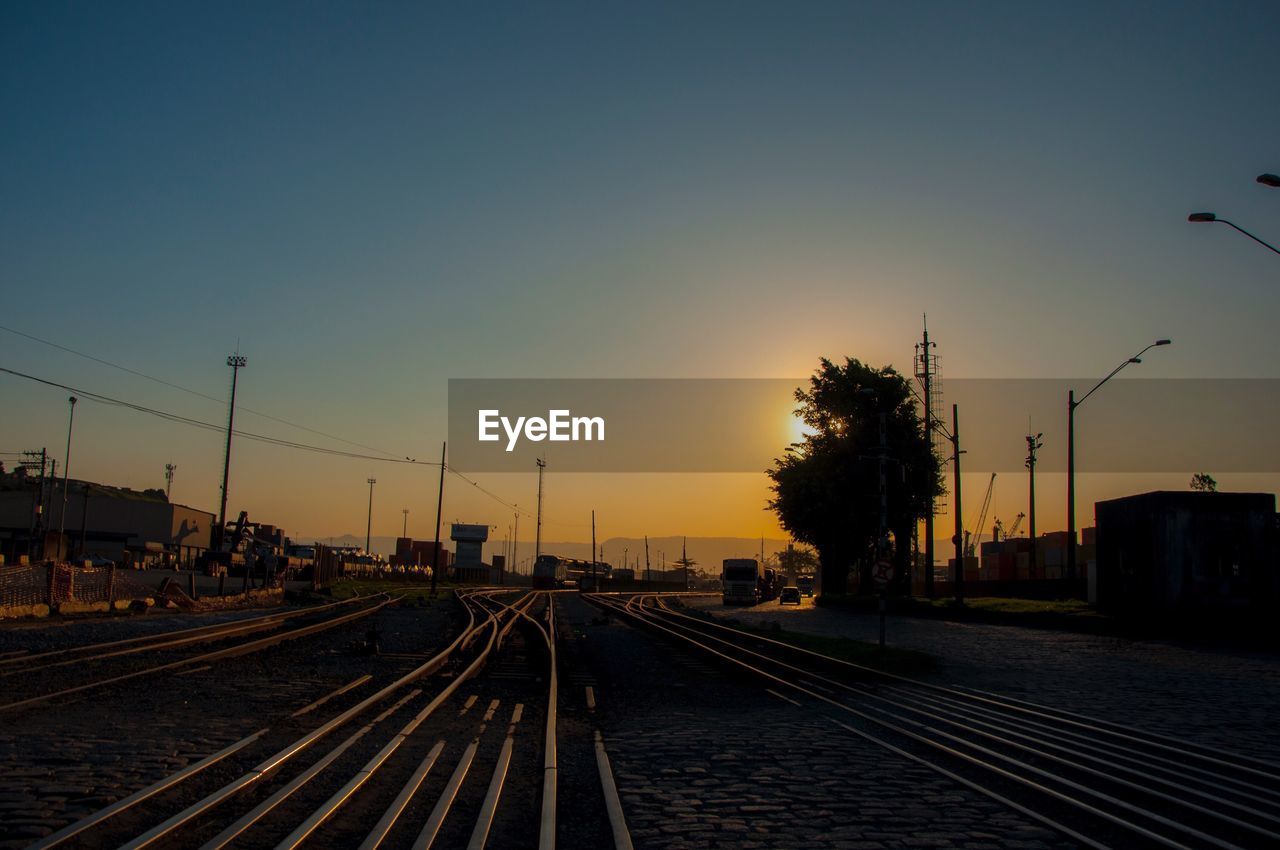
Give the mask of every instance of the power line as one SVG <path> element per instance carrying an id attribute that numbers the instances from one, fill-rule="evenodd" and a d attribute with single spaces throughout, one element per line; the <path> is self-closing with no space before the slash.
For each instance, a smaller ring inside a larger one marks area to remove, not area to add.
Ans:
<path id="1" fill-rule="evenodd" d="M 184 416 L 163 411 L 24 373 L 4 367 L 0 367 L 1 372 L 49 386 L 65 390 L 104 404 L 123 407 L 170 421 L 220 433 L 225 432 L 223 426 Z M 409 465 L 440 467 L 441 462 L 421 461 L 406 456 L 399 458 L 374 456 L 317 446 L 244 431 L 236 429 L 232 432 L 236 436 L 277 446 L 348 458 Z M 520 509 L 465 475 L 445 465 L 447 471 L 470 484 L 482 493 L 505 507 L 529 517 L 533 515 Z"/>
<path id="2" fill-rule="evenodd" d="M 189 394 L 207 400 L 222 404 L 225 400 L 136 370 L 15 329 L 0 325 L 0 331 L 5 331 L 57 349 L 127 373 Z M 236 409 L 350 445 L 393 457 L 395 453 L 356 442 L 240 405 Z"/>
<path id="3" fill-rule="evenodd" d="M 0 366 L 1 372 L 53 387 L 63 389 L 102 403 L 126 408 L 156 416 L 169 421 L 222 433 L 226 430 L 223 426 L 141 405 L 41 378 Z M 382 462 L 430 466 L 439 466 L 439 462 L 421 462 L 407 456 L 400 458 L 375 456 L 307 444 L 275 437 L 235 429 L 234 434 L 244 438 L 284 447 L 350 458 Z"/>

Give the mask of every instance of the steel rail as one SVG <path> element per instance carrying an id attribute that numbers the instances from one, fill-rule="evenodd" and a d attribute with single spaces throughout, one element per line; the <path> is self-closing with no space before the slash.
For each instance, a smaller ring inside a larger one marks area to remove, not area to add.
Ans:
<path id="1" fill-rule="evenodd" d="M 499 756 L 467 846 L 467 850 L 482 850 L 487 842 L 509 767 L 514 746 L 514 734 L 523 712 L 523 704 L 516 703 Z"/>
<path id="2" fill-rule="evenodd" d="M 394 601 L 388 598 L 378 604 L 300 628 L 199 655 L 172 661 L 124 674 L 9 703 L 0 704 L 0 712 L 9 711 L 131 680 L 164 672 L 246 654 L 262 648 L 327 630 L 374 613 Z"/>
<path id="3" fill-rule="evenodd" d="M 807 675 L 850 692 L 928 717 L 1060 764 L 1072 769 L 1183 807 L 1209 818 L 1221 821 L 1239 830 L 1256 833 L 1274 841 L 1280 841 L 1280 835 L 1261 827 L 1176 796 L 1170 795 L 1013 741 L 1001 736 L 983 732 L 947 717 L 922 710 L 911 705 L 806 671 Z M 909 720 L 895 713 L 874 708 L 902 722 L 913 724 L 960 744 L 1021 767 L 1025 770 L 1061 783 L 1081 793 L 1102 799 L 1107 802 L 1193 836 L 1204 842 L 1222 847 L 1234 847 L 1234 845 L 1182 823 L 1164 817 L 1060 776 L 1047 772 L 938 729 Z M 734 645 L 711 636 L 711 639 L 729 646 Z M 750 653 L 767 660 L 778 661 L 756 653 Z M 644 599 L 637 604 L 643 607 Z M 797 670 L 789 665 L 782 665 Z"/>
<path id="4" fill-rule="evenodd" d="M 90 644 L 86 644 L 38 653 L 0 659 L 0 668 L 46 659 L 51 659 L 142 644 L 146 645 L 118 652 L 114 651 L 85 658 L 74 658 L 53 663 L 14 670 L 0 669 L 0 676 L 18 675 L 70 664 L 195 642 L 218 639 L 224 631 L 231 633 L 255 630 L 248 627 L 268 628 L 277 623 L 289 619 L 367 600 L 373 597 L 354 597 L 350 599 L 291 611 L 279 611 L 255 617 L 214 624 Z M 148 645 L 156 642 L 164 642 L 157 646 Z"/>
<path id="5" fill-rule="evenodd" d="M 394 736 L 344 785 L 314 811 L 307 819 L 276 845 L 276 850 L 292 850 L 300 845 L 317 829 L 343 806 L 361 786 L 367 782 L 391 756 L 417 729 L 431 715 L 466 681 L 487 661 L 490 651 L 494 648 L 497 634 L 496 619 L 491 619 L 486 623 L 492 626 L 488 643 L 467 668 L 438 694 Z"/>
<path id="6" fill-rule="evenodd" d="M 445 740 L 440 740 L 433 747 L 414 772 L 357 850 L 376 850 L 385 839 L 438 759 L 446 744 Z"/>
<path id="7" fill-rule="evenodd" d="M 990 705 L 1015 713 L 1032 715 L 1157 748 L 1178 755 L 1183 766 L 1187 757 L 1242 771 L 1280 782 L 1280 766 L 1252 757 L 1154 732 L 1012 698 L 985 696 L 880 670 L 829 656 L 796 646 L 714 622 L 673 611 L 668 606 L 662 606 L 665 614 L 783 648 L 788 651 L 906 685 L 946 694 L 954 698 Z M 1255 768 L 1250 764 L 1267 766 L 1279 773 L 1273 773 Z M 1165 741 L 1173 742 L 1179 746 L 1169 746 Z"/>
<path id="8" fill-rule="evenodd" d="M 1280 834 L 1237 819 L 1206 807 L 1079 764 L 1012 741 L 1004 737 L 980 730 L 931 712 L 927 712 L 893 700 L 883 700 L 890 704 L 996 742 L 1064 766 L 1068 768 L 1193 811 L 1207 817 L 1219 820 L 1239 829 L 1256 833 L 1280 844 Z M 1215 836 L 1152 812 L 1114 796 L 1019 760 L 933 726 L 898 715 L 883 709 L 866 706 L 870 710 L 879 711 L 895 719 L 1007 763 L 1048 780 L 1059 783 L 1085 795 L 1094 797 L 1167 826 L 1183 831 L 1208 844 L 1224 848 L 1234 848 L 1238 846 Z"/>
<path id="9" fill-rule="evenodd" d="M 1045 730 L 1039 739 L 1023 731 L 1000 727 L 991 722 L 994 718 L 1012 719 L 1000 714 L 980 714 L 971 706 L 950 703 L 933 697 L 916 695 L 913 699 L 922 704 L 963 716 L 976 725 L 995 730 L 1014 737 L 1034 742 L 1054 750 L 1071 753 L 1092 762 L 1105 765 L 1132 775 L 1141 776 L 1226 807 L 1239 809 L 1280 825 L 1280 818 L 1260 811 L 1256 807 L 1179 783 L 1173 779 L 1153 775 L 1153 771 L 1168 777 L 1178 777 L 1177 771 L 1166 768 L 1153 766 L 1152 761 L 1174 763 L 1169 760 L 1128 748 L 1122 749 L 1147 758 L 1115 754 L 1102 747 L 1094 746 L 1086 736 L 1071 733 L 1070 739 L 1055 735 L 1056 730 L 1034 722 L 1022 722 L 1023 728 Z M 1277 805 L 1276 801 L 1231 788 L 1232 793 L 1274 809 Z M 1199 768 L 1187 768 L 1191 771 L 1218 781 L 1229 780 L 1232 785 L 1238 782 L 1220 774 L 1212 774 Z M 1267 790 L 1245 783 L 1238 784 L 1266 792 Z M 1105 753 L 1108 757 L 1090 754 Z"/>
<path id="10" fill-rule="evenodd" d="M 289 761 L 329 734 L 415 680 L 438 671 L 473 630 L 483 628 L 489 621 L 477 625 L 473 608 L 466 604 L 466 595 L 458 594 L 469 621 L 452 643 L 421 665 L 352 706 L 261 762 L 245 774 L 203 798 L 125 845 L 128 849 L 146 847 L 175 831 L 189 821 L 215 808 L 238 793 L 273 774 Z"/>
<path id="11" fill-rule="evenodd" d="M 558 686 L 556 656 L 556 640 L 554 606 L 554 593 L 547 593 L 547 620 L 545 634 L 549 655 L 549 674 L 548 703 L 544 741 L 544 754 L 541 817 L 538 850 L 554 850 L 556 842 L 556 821 L 558 774 L 556 733 L 557 719 Z"/>
<path id="12" fill-rule="evenodd" d="M 780 684 L 840 710 L 850 713 L 878 726 L 996 774 L 1156 842 L 1177 850 L 1189 850 L 1188 846 L 1106 810 L 981 759 L 950 747 L 898 725 L 863 711 L 727 654 L 697 640 L 685 633 L 696 631 L 688 627 L 671 628 L 659 622 L 653 613 L 630 603 L 617 609 L 640 622 L 667 633 L 758 676 Z M 701 632 L 698 637 L 709 639 L 771 664 L 809 675 L 807 671 Z M 1084 837 L 1046 816 L 1038 815 L 1035 819 L 1078 840 Z M 1093 846 L 1098 846 L 1098 842 L 1088 841 Z M 1148 812 L 1149 817 L 1161 817 Z"/>
<path id="13" fill-rule="evenodd" d="M 260 739 L 268 731 L 264 729 L 256 732 L 134 793 L 118 800 L 99 810 L 37 841 L 27 850 L 46 850 L 58 846 L 94 826 L 188 779 L 234 754 Z"/>
<path id="14" fill-rule="evenodd" d="M 601 732 L 597 729 L 594 733 L 594 744 L 597 767 L 602 787 L 606 810 L 612 834 L 615 850 L 633 850 L 633 846 L 610 763 Z"/>

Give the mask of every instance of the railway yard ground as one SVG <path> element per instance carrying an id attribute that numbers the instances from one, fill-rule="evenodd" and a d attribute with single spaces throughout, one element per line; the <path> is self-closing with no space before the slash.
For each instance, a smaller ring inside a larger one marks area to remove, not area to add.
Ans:
<path id="1" fill-rule="evenodd" d="M 876 617 L 812 606 L 724 608 L 716 597 L 669 594 L 600 595 L 491 588 L 452 592 L 432 601 L 368 586 L 361 594 L 309 606 L 16 625 L 0 628 L 0 850 L 35 847 L 631 848 L 829 848 L 836 850 L 1185 847 L 1270 848 L 1280 836 L 1280 748 L 1270 720 L 1280 700 L 1280 658 L 1011 627 L 890 617 L 889 642 L 897 651 L 876 662 Z"/>

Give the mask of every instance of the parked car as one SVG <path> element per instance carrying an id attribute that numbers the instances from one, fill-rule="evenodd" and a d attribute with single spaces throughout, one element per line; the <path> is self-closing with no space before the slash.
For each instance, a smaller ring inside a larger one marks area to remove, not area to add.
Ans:
<path id="1" fill-rule="evenodd" d="M 789 586 L 782 589 L 779 598 L 779 605 L 792 604 L 801 605 L 801 594 L 799 588 L 794 586 Z"/>

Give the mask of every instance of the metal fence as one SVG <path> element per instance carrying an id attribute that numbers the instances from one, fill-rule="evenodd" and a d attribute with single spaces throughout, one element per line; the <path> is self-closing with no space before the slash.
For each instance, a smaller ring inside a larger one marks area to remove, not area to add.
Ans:
<path id="1" fill-rule="evenodd" d="M 52 607 L 65 602 L 94 603 L 143 598 L 153 595 L 153 591 L 125 571 L 113 567 L 98 567 L 78 566 L 66 563 L 56 563 L 48 566 L 43 564 L 6 566 L 0 568 L 0 608 L 46 604 Z"/>

